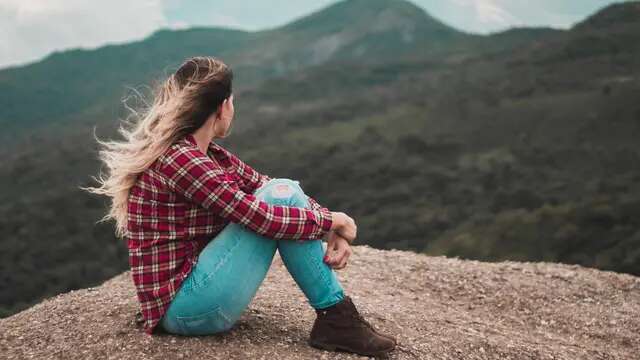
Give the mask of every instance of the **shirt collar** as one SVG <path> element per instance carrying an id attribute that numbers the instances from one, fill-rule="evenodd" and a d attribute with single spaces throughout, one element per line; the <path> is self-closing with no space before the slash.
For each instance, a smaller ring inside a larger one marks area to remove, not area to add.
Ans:
<path id="1" fill-rule="evenodd" d="M 219 145 L 212 141 L 211 141 L 208 146 L 208 150 L 215 152 L 221 152 L 223 151 Z M 185 138 L 186 141 L 190 144 L 197 147 L 197 143 L 193 135 L 191 134 L 187 134 Z"/>

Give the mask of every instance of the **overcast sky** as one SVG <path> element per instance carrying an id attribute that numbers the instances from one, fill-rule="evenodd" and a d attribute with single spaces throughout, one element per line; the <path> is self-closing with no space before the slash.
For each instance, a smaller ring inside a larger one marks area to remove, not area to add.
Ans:
<path id="1" fill-rule="evenodd" d="M 0 68 L 37 61 L 53 51 L 74 48 L 93 48 L 112 43 L 120 43 L 143 39 L 159 28 L 183 28 L 196 25 L 222 26 L 254 31 L 281 25 L 336 2 L 336 0 L 122 0 L 97 1 L 77 0 L 0 0 Z M 559 28 L 566 28 L 608 4 L 621 1 L 607 0 L 412 0 L 435 17 L 452 26 L 468 32 L 485 33 L 497 31 L 516 26 L 549 26 Z"/>

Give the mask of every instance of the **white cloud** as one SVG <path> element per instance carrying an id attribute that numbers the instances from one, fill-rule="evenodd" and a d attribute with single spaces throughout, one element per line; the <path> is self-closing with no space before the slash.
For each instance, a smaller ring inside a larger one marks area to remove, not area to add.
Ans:
<path id="1" fill-rule="evenodd" d="M 171 28 L 182 28 L 181 24 L 188 24 L 188 26 L 212 26 L 248 30 L 254 26 L 250 21 L 246 21 L 246 17 L 250 16 L 253 12 L 257 11 L 255 6 L 244 7 L 242 11 L 233 15 L 234 6 L 238 6 L 237 0 L 226 1 L 186 0 L 161 0 L 164 5 L 164 9 L 170 24 Z M 245 17 L 245 22 L 241 21 L 239 17 Z M 243 2 L 251 2 L 246 0 Z"/>
<path id="2" fill-rule="evenodd" d="M 508 11 L 496 0 L 475 0 L 474 4 L 477 20 L 481 23 L 497 27 L 518 25 L 522 25 L 523 21 L 518 18 Z"/>
<path id="3" fill-rule="evenodd" d="M 162 0 L 141 0 L 135 1 L 121 0 L 99 1 L 69 0 L 0 0 L 0 67 L 34 61 L 41 58 L 52 51 L 78 47 L 93 48 L 110 43 L 127 42 L 143 38 L 159 28 L 169 26 L 163 12 Z"/>
<path id="4" fill-rule="evenodd" d="M 514 26 L 520 26 L 526 23 L 507 8 L 509 8 L 507 0 L 452 0 L 452 5 L 465 15 L 464 17 L 469 21 L 461 26 L 467 30 L 482 32 L 489 32 Z"/>

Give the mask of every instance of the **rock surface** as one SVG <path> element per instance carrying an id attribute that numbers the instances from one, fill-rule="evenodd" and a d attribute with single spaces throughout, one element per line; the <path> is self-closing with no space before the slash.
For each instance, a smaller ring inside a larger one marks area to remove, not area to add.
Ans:
<path id="1" fill-rule="evenodd" d="M 490 263 L 431 256 L 396 250 L 379 250 L 364 246 L 356 246 L 348 267 L 337 272 L 347 294 L 351 295 L 363 316 L 379 329 L 396 335 L 400 344 L 389 358 L 396 359 L 638 359 L 640 352 L 640 277 L 561 264 L 504 262 Z M 152 336 L 145 334 L 135 321 L 138 304 L 129 272 L 118 275 L 98 287 L 73 291 L 50 298 L 26 310 L 0 321 L 0 354 L 3 359 L 55 358 L 68 359 L 178 359 L 183 358 L 206 359 L 339 359 L 364 358 L 345 353 L 321 351 L 310 347 L 306 342 L 315 314 L 276 254 L 268 275 L 248 309 L 229 332 L 212 336 L 186 337 L 164 334 Z"/>

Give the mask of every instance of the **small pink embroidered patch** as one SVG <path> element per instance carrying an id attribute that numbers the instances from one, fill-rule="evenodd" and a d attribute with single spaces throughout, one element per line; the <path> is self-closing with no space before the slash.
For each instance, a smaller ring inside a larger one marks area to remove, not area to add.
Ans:
<path id="1" fill-rule="evenodd" d="M 272 193 L 273 196 L 278 198 L 282 198 L 287 197 L 291 195 L 292 189 L 288 184 L 278 184 L 274 186 Z"/>

